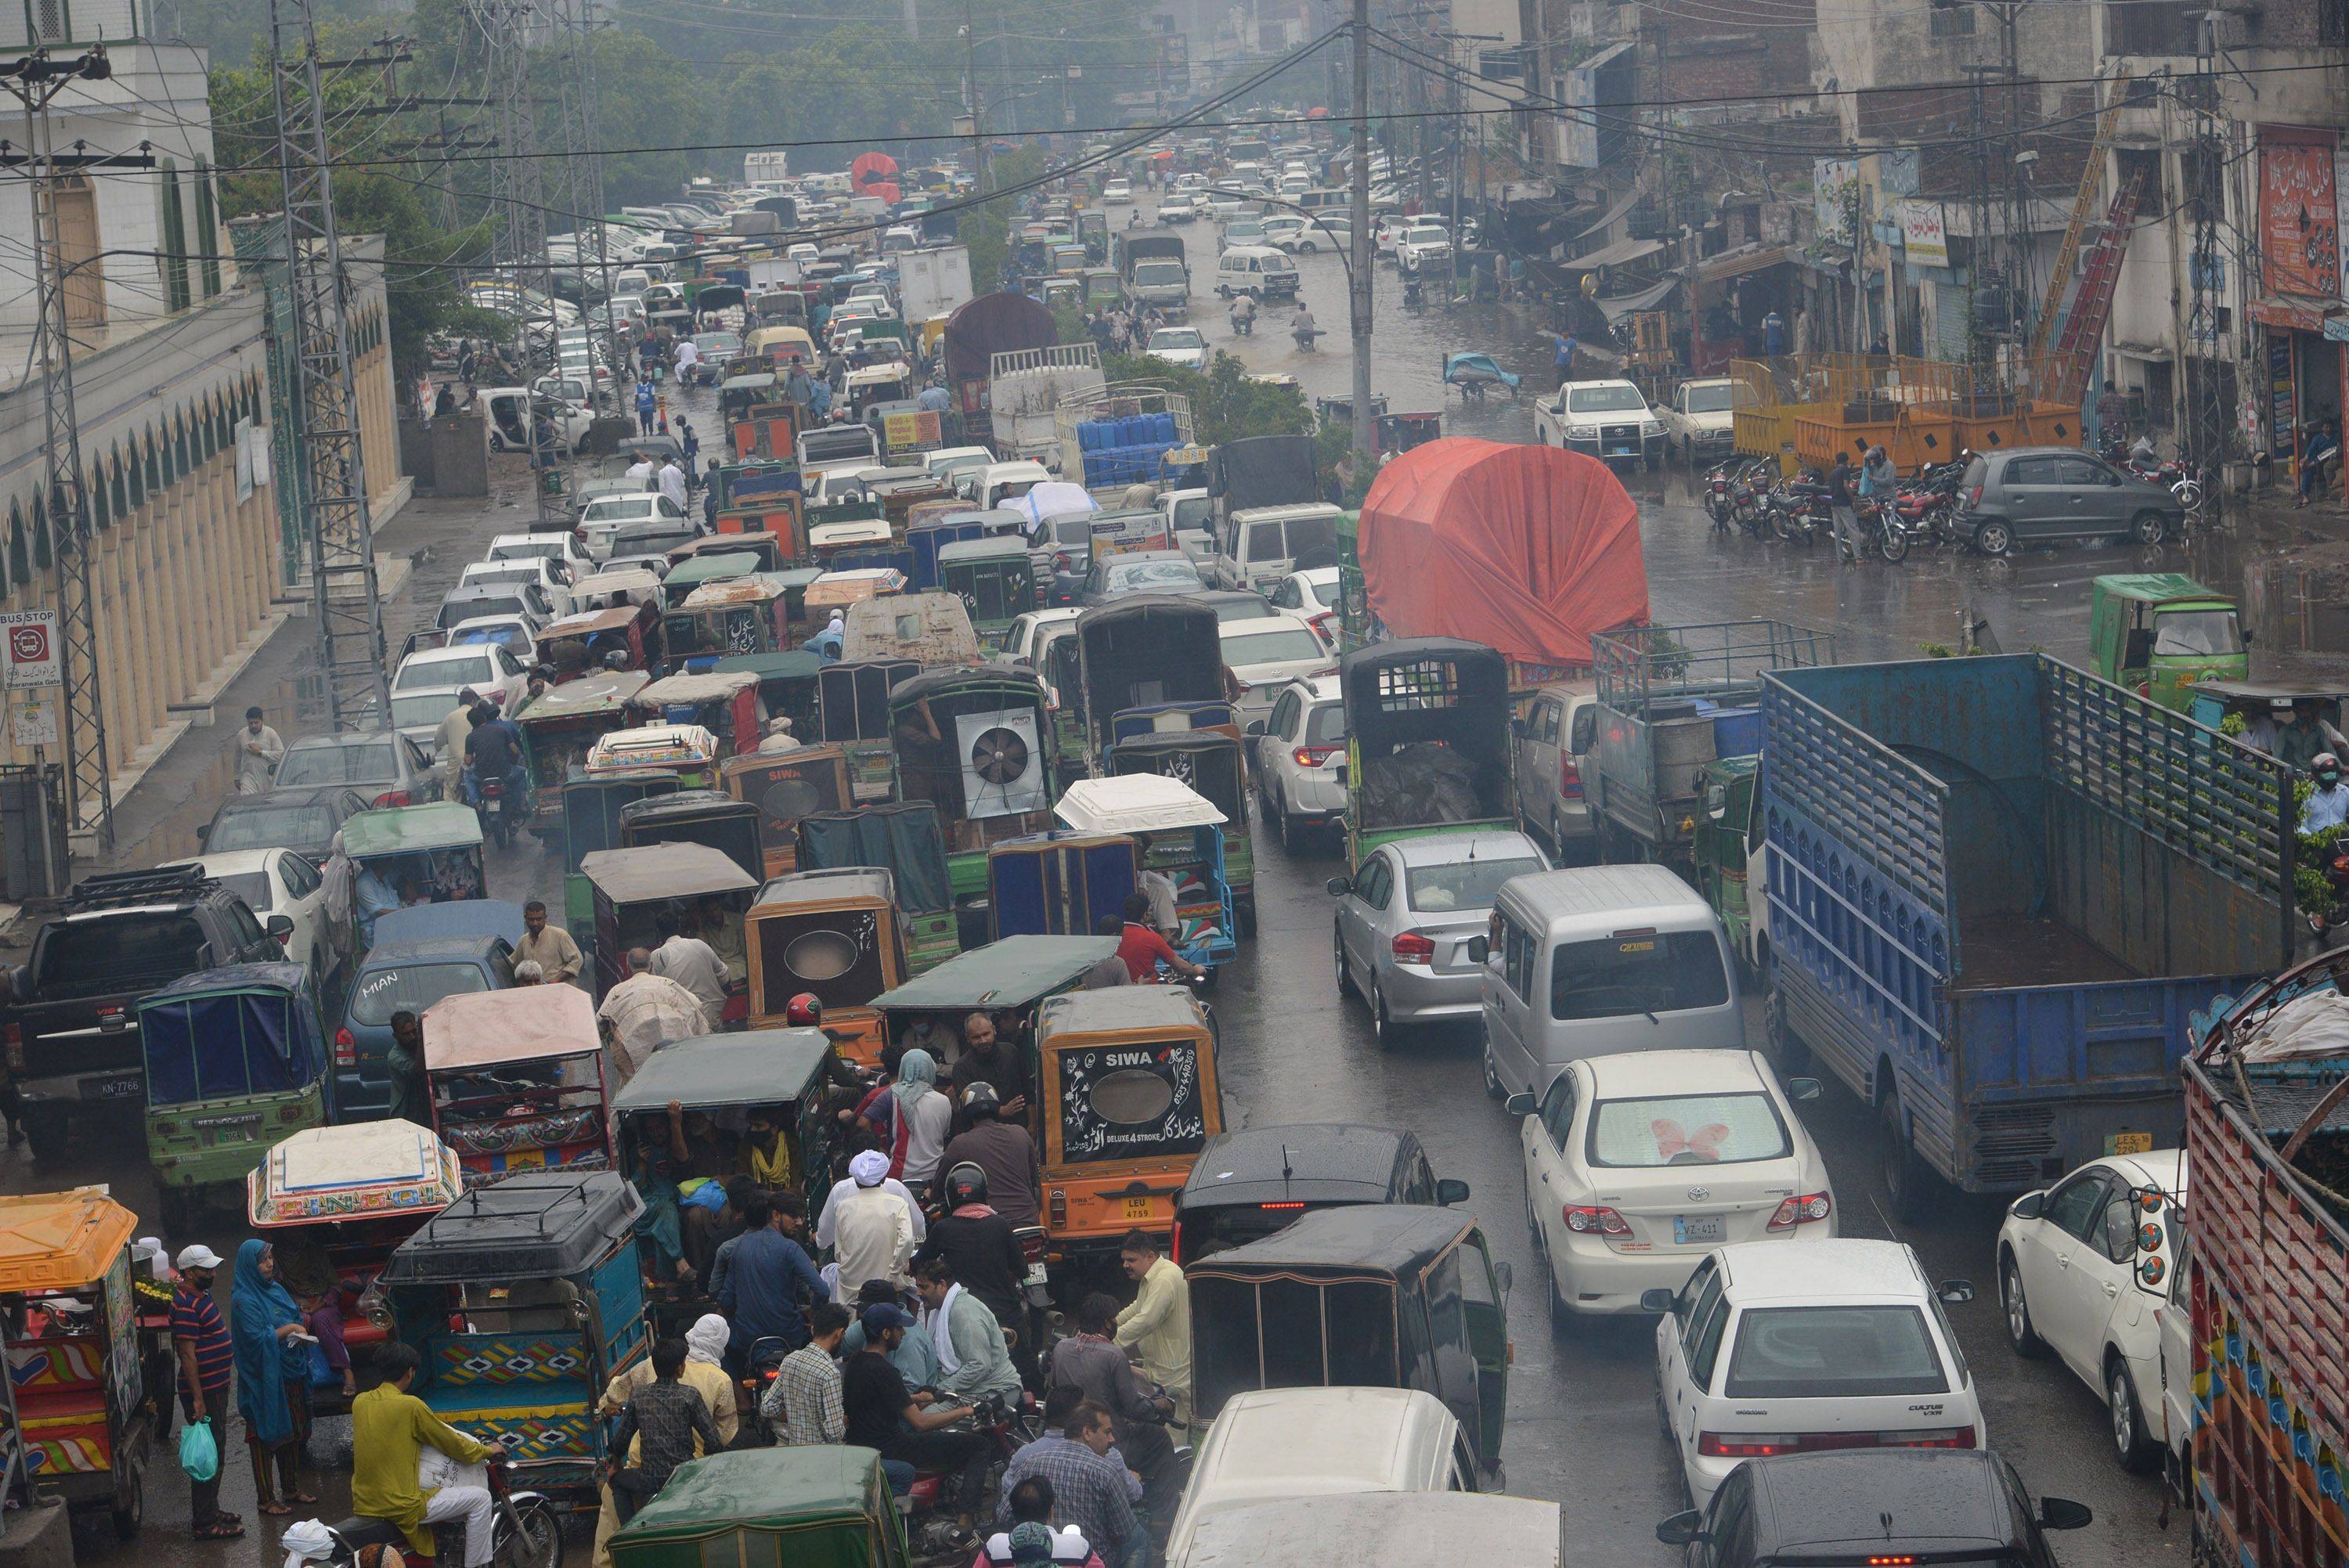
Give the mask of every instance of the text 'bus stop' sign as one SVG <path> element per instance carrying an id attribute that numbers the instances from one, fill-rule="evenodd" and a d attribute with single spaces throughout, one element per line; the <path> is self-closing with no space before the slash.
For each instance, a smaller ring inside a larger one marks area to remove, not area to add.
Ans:
<path id="1" fill-rule="evenodd" d="M 57 614 L 47 610 L 0 614 L 0 646 L 5 646 L 4 681 L 0 681 L 6 690 L 21 690 L 59 685 L 62 679 Z"/>

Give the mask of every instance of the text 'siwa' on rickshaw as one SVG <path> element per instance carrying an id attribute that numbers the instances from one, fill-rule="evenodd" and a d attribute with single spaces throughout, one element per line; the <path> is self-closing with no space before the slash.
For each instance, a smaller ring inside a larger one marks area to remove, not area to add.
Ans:
<path id="1" fill-rule="evenodd" d="M 361 811 L 346 819 L 342 827 L 345 852 L 362 872 L 372 872 L 396 893 L 413 887 L 436 903 L 485 897 L 487 892 L 481 820 L 471 808 L 450 801 Z"/>
<path id="2" fill-rule="evenodd" d="M 1042 1205 L 1050 1248 L 1063 1272 L 1089 1275 L 1112 1269 L 1118 1244 L 1129 1231 L 1170 1234 L 1176 1201 L 1200 1150 L 1224 1128 L 1214 1025 L 1206 1007 L 1186 987 L 1135 985 L 1048 997 L 1040 1007 L 1035 1040 L 1039 1091 L 1031 1112 L 1043 1169 Z"/>
<path id="3" fill-rule="evenodd" d="M 129 1250 L 138 1220 L 99 1187 L 84 1187 L 62 1193 L 0 1196 L 0 1313 L 6 1320 L 5 1357 L 15 1392 L 18 1442 L 36 1484 L 76 1511 L 106 1511 L 121 1541 L 134 1540 L 143 1521 L 143 1483 L 155 1438 L 167 1422 L 172 1366 L 168 1348 L 143 1344 Z"/>
<path id="4" fill-rule="evenodd" d="M 395 1250 L 381 1277 L 392 1331 L 423 1357 L 412 1392 L 448 1424 L 500 1450 L 533 1487 L 578 1510 L 595 1508 L 607 1449 L 605 1425 L 594 1411 L 607 1379 L 646 1355 L 650 1342 L 634 1233 L 643 1204 L 617 1171 L 549 1172 L 525 1173 L 494 1186 L 471 1188 Z"/>
<path id="5" fill-rule="evenodd" d="M 931 1035 L 959 1042 L 968 1016 L 982 1011 L 995 1022 L 999 1037 L 1025 1054 L 1032 1039 L 1037 1008 L 1046 997 L 1076 989 L 1093 965 L 1114 954 L 1119 942 L 1112 937 L 1020 935 L 982 944 L 910 978 L 874 999 L 889 1039 Z"/>
<path id="6" fill-rule="evenodd" d="M 1249 800 L 1243 741 L 1226 727 L 1162 730 L 1119 738 L 1112 748 L 1108 772 L 1112 776 L 1150 773 L 1178 779 L 1198 792 L 1223 813 L 1224 872 L 1232 897 L 1237 935 L 1253 935 L 1256 922 L 1253 854 L 1249 826 Z"/>
<path id="7" fill-rule="evenodd" d="M 1123 915 L 1126 902 L 1140 887 L 1140 845 L 1132 835 L 1054 830 L 1002 841 L 988 847 L 987 902 L 991 941 L 1021 934 L 1078 935 L 1092 934 L 1104 918 Z"/>
<path id="8" fill-rule="evenodd" d="M 524 765 L 532 784 L 533 812 L 532 828 L 543 841 L 557 839 L 564 828 L 564 786 L 599 738 L 627 725 L 626 701 L 653 678 L 641 669 L 585 675 L 550 687 L 524 704 L 513 718 L 522 737 Z"/>
<path id="9" fill-rule="evenodd" d="M 1086 610 L 1076 623 L 1088 758 L 1102 759 L 1113 740 L 1112 719 L 1126 710 L 1168 704 L 1216 703 L 1226 699 L 1218 617 L 1213 608 L 1194 599 L 1163 595 L 1140 595 Z M 1064 687 L 1061 697 L 1065 706 L 1071 696 Z"/>
<path id="10" fill-rule="evenodd" d="M 890 695 L 899 795 L 903 799 L 929 801 L 937 808 L 957 903 L 967 904 L 985 894 L 987 850 L 991 843 L 1048 829 L 1056 775 L 1045 689 L 1034 676 L 1019 666 L 1000 665 L 927 671 L 898 686 Z"/>
<path id="11" fill-rule="evenodd" d="M 894 687 L 919 673 L 919 666 L 910 660 L 828 665 L 817 678 L 819 739 L 841 747 L 847 758 L 853 794 L 860 802 L 889 799 L 894 792 L 894 715 L 890 699 Z"/>
<path id="12" fill-rule="evenodd" d="M 429 1130 L 404 1120 L 379 1120 L 338 1127 L 304 1129 L 278 1142 L 246 1177 L 246 1218 L 274 1249 L 279 1278 L 299 1300 L 336 1311 L 355 1374 L 365 1372 L 387 1335 L 378 1314 L 377 1281 L 393 1252 L 464 1190 L 458 1156 Z M 313 1411 L 330 1413 L 344 1407 L 340 1389 L 311 1387 Z"/>
<path id="13" fill-rule="evenodd" d="M 329 1064 L 313 974 L 300 964 L 238 965 L 187 975 L 139 1000 L 137 1022 L 145 1070 L 148 1154 L 160 1188 L 165 1233 L 180 1234 L 201 1211 L 208 1190 L 244 1181 L 274 1142 L 294 1130 L 323 1125 L 330 1116 Z"/>
<path id="14" fill-rule="evenodd" d="M 628 975 L 627 955 L 631 948 L 657 948 L 664 939 L 657 929 L 661 916 L 674 916 L 684 932 L 698 936 L 711 946 L 727 971 L 726 1022 L 738 1025 L 746 1017 L 743 985 L 746 973 L 744 913 L 761 884 L 730 856 L 701 842 L 671 842 L 655 846 L 610 850 L 586 858 L 582 869 L 595 893 L 595 938 L 589 951 L 597 1000 Z"/>
<path id="15" fill-rule="evenodd" d="M 690 591 L 678 606 L 665 613 L 662 627 L 665 665 L 670 670 L 701 670 L 719 656 L 776 652 L 787 623 L 785 587 L 767 576 L 758 575 L 702 583 Z"/>
<path id="16" fill-rule="evenodd" d="M 630 713 L 645 723 L 695 726 L 708 730 L 717 738 L 720 758 L 754 750 L 763 735 L 766 714 L 759 696 L 759 677 L 749 672 L 682 673 L 667 676 L 644 686 L 628 700 Z"/>
<path id="17" fill-rule="evenodd" d="M 936 812 L 927 801 L 881 802 L 852 810 L 803 816 L 796 825 L 796 868 L 809 871 L 863 866 L 885 868 L 891 873 L 909 975 L 917 975 L 957 954 L 962 945 L 961 911 L 955 901 Z M 978 940 L 984 940 L 982 909 Z"/>
<path id="18" fill-rule="evenodd" d="M 448 995 L 426 1009 L 421 1019 L 429 1096 L 437 1136 L 458 1155 L 468 1189 L 543 1170 L 608 1169 L 612 1154 L 606 1113 L 610 1087 L 594 1004 L 584 991 L 570 985 L 543 985 Z"/>
<path id="19" fill-rule="evenodd" d="M 755 753 L 728 759 L 720 770 L 723 787 L 730 796 L 756 809 L 763 860 L 759 874 L 763 878 L 781 876 L 797 868 L 796 827 L 802 819 L 816 813 L 839 810 L 852 800 L 845 754 L 840 747 L 826 745 L 804 745 L 782 753 Z"/>
<path id="20" fill-rule="evenodd" d="M 766 877 L 761 816 L 757 807 L 730 794 L 713 790 L 688 790 L 637 802 L 624 808 L 621 814 L 621 848 L 631 848 L 667 843 L 694 843 L 718 850 L 756 880 Z"/>
<path id="21" fill-rule="evenodd" d="M 1188 961 L 1212 970 L 1236 955 L 1235 919 L 1223 861 L 1225 816 L 1215 805 L 1178 779 L 1152 772 L 1076 780 L 1055 806 L 1055 814 L 1075 832 L 1095 834 L 1123 834 L 1136 841 L 1145 870 L 1165 877 L 1173 885 L 1174 930 L 1167 934 L 1170 944 Z M 1164 921 L 1164 910 L 1156 909 L 1153 920 Z"/>
<path id="22" fill-rule="evenodd" d="M 552 682 L 558 686 L 584 678 L 628 671 L 647 671 L 659 657 L 659 612 L 650 603 L 632 602 L 583 611 L 552 623 L 537 634 L 534 644 L 538 662 L 553 670 Z"/>
<path id="23" fill-rule="evenodd" d="M 698 725 L 655 724 L 607 733 L 592 744 L 582 769 L 588 778 L 634 777 L 648 772 L 668 773 L 682 788 L 710 788 L 722 750 L 718 736 Z"/>
<path id="24" fill-rule="evenodd" d="M 980 645 L 963 600 L 947 592 L 911 593 L 864 601 L 847 606 L 842 655 L 843 661 L 911 660 L 925 669 L 975 664 L 981 655 Z"/>
<path id="25" fill-rule="evenodd" d="M 792 996 L 812 993 L 822 1005 L 823 1027 L 842 1055 L 866 1066 L 877 1062 L 883 1040 L 873 999 L 905 979 L 906 966 L 894 880 L 885 869 L 849 867 L 800 872 L 772 880 L 760 892 L 746 919 L 752 1026 L 771 1026 L 781 1020 Z"/>

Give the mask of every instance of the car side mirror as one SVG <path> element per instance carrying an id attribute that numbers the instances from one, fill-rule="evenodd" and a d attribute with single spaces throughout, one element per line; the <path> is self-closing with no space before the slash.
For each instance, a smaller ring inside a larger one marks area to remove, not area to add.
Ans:
<path id="1" fill-rule="evenodd" d="M 1508 722 L 1510 732 L 1514 738 L 1521 739 L 1528 733 L 1528 728 L 1526 719 L 1520 717 L 1512 717 Z"/>
<path id="2" fill-rule="evenodd" d="M 1816 1100 L 1820 1097 L 1822 1090 L 1819 1081 L 1814 1078 L 1798 1077 L 1787 1080 L 1785 1087 L 1790 1098 L 1797 1101 Z"/>
<path id="3" fill-rule="evenodd" d="M 1330 896 L 1343 896 L 1351 892 L 1351 886 L 1350 879 L 1343 877 L 1333 877 L 1325 882 L 1325 890 Z"/>
<path id="4" fill-rule="evenodd" d="M 1436 1201 L 1439 1205 L 1449 1205 L 1467 1202 L 1471 1195 L 1471 1189 L 1466 1181 L 1454 1179 L 1439 1179 L 1436 1184 Z"/>
<path id="5" fill-rule="evenodd" d="M 2028 1220 L 2041 1218 L 2046 1192 L 2043 1190 L 2025 1193 L 2012 1203 L 2009 1212 L 2013 1217 Z"/>
<path id="6" fill-rule="evenodd" d="M 1520 1117 L 1529 1116 L 1535 1113 L 1537 1108 L 1536 1098 L 1530 1092 L 1522 1092 L 1508 1097 L 1505 1108 L 1508 1114 Z"/>
<path id="7" fill-rule="evenodd" d="M 274 914 L 265 923 L 264 931 L 271 937 L 282 941 L 291 936 L 295 928 L 292 919 L 285 914 Z"/>
<path id="8" fill-rule="evenodd" d="M 1499 1290 L 1505 1299 L 1512 1293 L 1514 1285 L 1514 1271 L 1512 1264 L 1506 1261 L 1497 1261 L 1493 1265 Z"/>
<path id="9" fill-rule="evenodd" d="M 1953 1279 L 1941 1282 L 1936 1288 L 1936 1296 L 1946 1305 L 1961 1305 L 1971 1303 L 1974 1297 L 1974 1289 L 1970 1281 Z"/>
<path id="10" fill-rule="evenodd" d="M 1250 738 L 1259 738 L 1268 733 L 1267 721 L 1262 719 L 1251 720 L 1245 729 L 1244 734 Z"/>
<path id="11" fill-rule="evenodd" d="M 2039 1522 L 2043 1528 L 2052 1530 L 2073 1530 L 2087 1527 L 2093 1521 L 2093 1512 L 2089 1506 L 2072 1500 L 2051 1496 L 2042 1498 L 2039 1508 Z"/>
<path id="12" fill-rule="evenodd" d="M 211 824 L 207 823 L 196 827 L 196 836 L 200 844 L 207 842 L 209 838 Z"/>
<path id="13" fill-rule="evenodd" d="M 1663 1315 L 1673 1311 L 1678 1294 L 1670 1288 L 1654 1287 L 1643 1291 L 1640 1299 L 1641 1309 L 1646 1312 Z"/>
<path id="14" fill-rule="evenodd" d="M 1654 1533 L 1659 1542 L 1669 1545 L 1686 1546 L 1707 1539 L 1702 1530 L 1702 1513 L 1697 1510 L 1689 1510 L 1670 1517 L 1655 1525 Z"/>

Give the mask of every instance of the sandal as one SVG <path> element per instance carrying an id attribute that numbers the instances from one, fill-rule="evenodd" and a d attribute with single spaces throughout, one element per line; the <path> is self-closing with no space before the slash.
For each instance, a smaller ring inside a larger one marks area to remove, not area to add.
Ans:
<path id="1" fill-rule="evenodd" d="M 290 1515 L 295 1511 L 292 1505 L 285 1502 L 273 1501 L 260 1503 L 257 1510 L 262 1514 L 267 1516 L 282 1516 Z"/>
<path id="2" fill-rule="evenodd" d="M 208 1541 L 239 1539 L 245 1533 L 241 1522 L 215 1522 L 210 1524 L 195 1527 L 191 1532 L 195 1539 Z"/>
<path id="3" fill-rule="evenodd" d="M 292 1503 L 305 1505 L 316 1505 L 319 1500 L 316 1495 L 297 1492 L 289 1495 L 286 1501 Z"/>

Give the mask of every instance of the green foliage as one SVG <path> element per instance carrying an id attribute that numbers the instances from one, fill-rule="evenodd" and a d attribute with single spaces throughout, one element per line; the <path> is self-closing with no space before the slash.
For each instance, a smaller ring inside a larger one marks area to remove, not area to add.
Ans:
<path id="1" fill-rule="evenodd" d="M 2231 737 L 2239 738 L 2248 731 L 2248 721 L 2241 713 L 2230 711 L 2224 715 L 2219 727 L 2220 733 Z"/>
<path id="2" fill-rule="evenodd" d="M 1151 382 L 1189 397 L 1193 410 L 1195 440 L 1209 447 L 1247 436 L 1311 433 L 1313 415 L 1295 387 L 1250 380 L 1238 358 L 1219 351 L 1204 372 L 1142 356 L 1105 356 L 1104 375 L 1111 383 Z"/>

